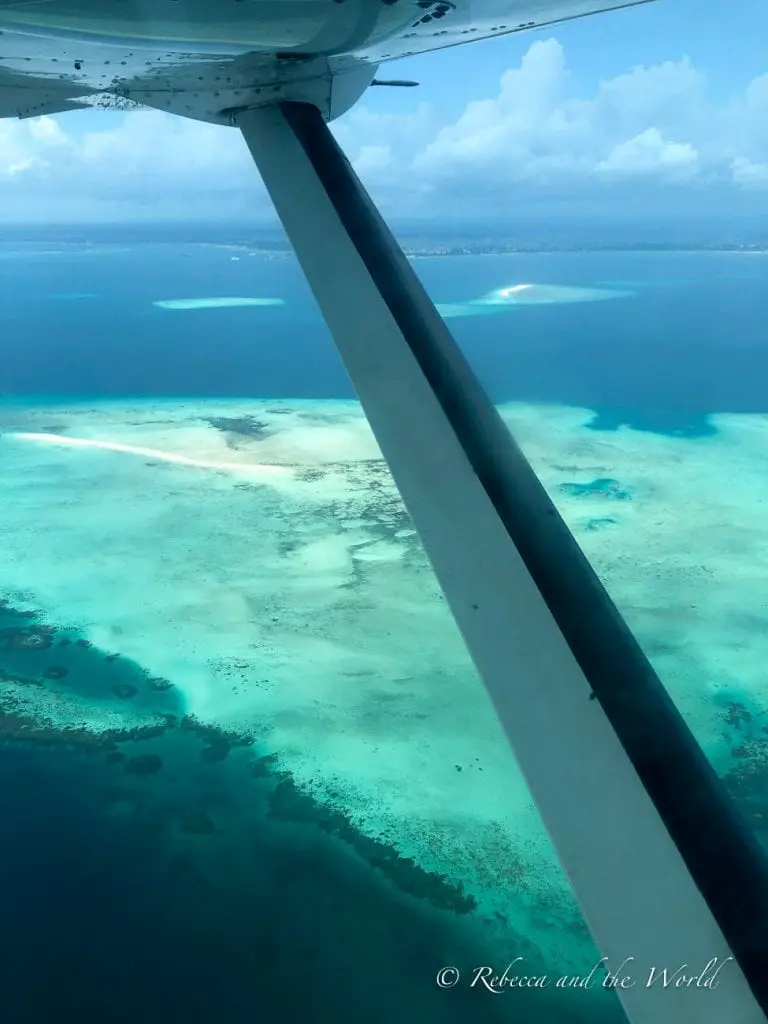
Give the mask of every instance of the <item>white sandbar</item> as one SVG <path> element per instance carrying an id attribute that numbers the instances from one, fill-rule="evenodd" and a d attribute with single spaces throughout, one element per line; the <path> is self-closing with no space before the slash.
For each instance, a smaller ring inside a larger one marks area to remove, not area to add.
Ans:
<path id="1" fill-rule="evenodd" d="M 227 461 L 202 459 L 152 448 L 94 439 L 77 438 L 47 433 L 21 433 L 14 434 L 17 438 L 70 447 L 92 448 L 138 455 L 155 460 L 207 469 L 249 471 L 274 476 L 291 476 L 290 471 L 283 466 L 244 463 Z"/>
<path id="2" fill-rule="evenodd" d="M 156 307 L 172 310 L 192 310 L 212 308 L 239 307 L 251 306 L 255 307 L 276 306 L 283 305 L 285 300 L 278 298 L 254 297 L 212 297 L 208 298 L 197 298 L 158 300 L 153 303 Z"/>

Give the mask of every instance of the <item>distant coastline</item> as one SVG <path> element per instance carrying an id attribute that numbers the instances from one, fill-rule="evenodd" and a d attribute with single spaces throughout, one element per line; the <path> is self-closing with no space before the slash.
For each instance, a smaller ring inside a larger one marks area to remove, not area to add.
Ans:
<path id="1" fill-rule="evenodd" d="M 405 254 L 410 258 L 427 258 L 469 256 L 490 256 L 494 255 L 596 252 L 639 252 L 656 253 L 671 252 L 700 252 L 768 255 L 768 246 L 714 244 L 710 245 L 645 243 L 566 244 L 512 243 L 409 243 L 401 238 L 400 243 Z M 216 248 L 249 252 L 273 259 L 293 255 L 287 243 L 285 247 L 276 248 L 244 243 L 212 245 Z"/>
<path id="2" fill-rule="evenodd" d="M 755 254 L 768 254 L 768 225 L 679 225 L 675 227 L 631 224 L 622 225 L 549 223 L 539 224 L 527 223 L 494 230 L 478 225 L 430 230 L 430 225 L 393 225 L 393 230 L 407 257 L 415 258 L 525 254 L 638 252 L 657 253 L 689 252 Z M 170 224 L 148 225 L 15 225 L 0 225 L 0 252 L 44 245 L 55 249 L 58 253 L 106 245 L 126 247 L 142 244 L 205 246 L 228 252 L 233 256 L 243 253 L 270 259 L 283 259 L 293 255 L 287 237 L 277 228 L 253 225 Z"/>
<path id="3" fill-rule="evenodd" d="M 503 255 L 519 253 L 531 254 L 565 252 L 573 253 L 582 252 L 699 252 L 768 254 L 768 245 L 764 246 L 737 245 L 729 246 L 715 244 L 711 245 L 699 245 L 636 243 L 620 244 L 614 243 L 598 244 L 558 245 L 550 243 L 545 245 L 518 243 L 486 245 L 469 244 L 452 246 L 438 245 L 411 246 L 401 241 L 404 252 L 409 256 L 418 257 Z"/>
<path id="4" fill-rule="evenodd" d="M 400 245 L 408 257 L 425 258 L 456 256 L 477 256 L 566 252 L 570 253 L 583 252 L 699 252 L 768 254 L 768 244 L 737 243 L 733 244 L 715 243 L 710 244 L 638 242 L 619 243 L 615 242 L 576 243 L 479 241 L 433 242 L 426 240 L 410 241 L 400 237 Z M 202 243 L 221 250 L 248 252 L 271 257 L 285 256 L 292 253 L 289 243 L 275 245 L 249 241 L 224 243 Z"/>

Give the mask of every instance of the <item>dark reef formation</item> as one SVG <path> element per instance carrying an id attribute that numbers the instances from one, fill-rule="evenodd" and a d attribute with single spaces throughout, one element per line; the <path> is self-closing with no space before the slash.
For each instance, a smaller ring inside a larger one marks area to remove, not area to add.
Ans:
<path id="1" fill-rule="evenodd" d="M 62 727 L 4 707 L 0 701 L 0 740 L 10 740 L 46 746 L 56 746 L 86 753 L 96 753 L 115 750 L 118 743 L 158 738 L 175 725 L 175 720 L 169 715 L 169 721 L 162 724 L 151 724 L 122 729 L 111 729 L 95 732 L 83 726 L 75 727 Z"/>
<path id="2" fill-rule="evenodd" d="M 85 755 L 100 755 L 107 766 L 134 780 L 132 789 L 112 784 L 113 802 L 134 802 L 133 812 L 146 820 L 175 822 L 178 833 L 203 836 L 225 834 L 227 825 L 215 823 L 210 810 L 218 806 L 217 769 L 238 748 L 246 757 L 232 766 L 260 784 L 270 820 L 316 829 L 340 842 L 401 892 L 428 902 L 434 907 L 459 915 L 471 914 L 478 902 L 444 875 L 428 871 L 381 839 L 365 834 L 342 809 L 332 808 L 298 786 L 277 755 L 260 750 L 247 753 L 257 742 L 251 731 L 237 731 L 203 723 L 192 715 L 163 710 L 164 706 L 181 708 L 180 696 L 169 680 L 151 675 L 125 658 L 113 659 L 76 634 L 39 623 L 34 613 L 20 613 L 0 606 L 0 682 L 12 683 L 4 697 L 0 689 L 0 741 L 60 749 Z M 94 730 L 82 725 L 63 726 L 21 708 L 17 694 L 19 683 L 35 687 L 60 684 L 83 699 L 108 706 L 111 701 L 130 702 L 134 710 L 141 699 L 146 701 L 147 724 Z M 180 773 L 197 787 L 211 785 L 210 795 L 188 791 L 172 809 L 161 799 L 158 779 Z M 379 509 L 381 535 L 392 537 L 392 531 L 409 523 L 398 500 Z M 55 638 L 59 641 L 56 646 L 58 665 L 46 662 Z M 197 779 L 193 776 L 195 762 L 202 770 Z"/>
<path id="3" fill-rule="evenodd" d="M 151 676 L 138 664 L 113 652 L 102 652 L 74 630 L 42 622 L 39 613 L 12 608 L 6 599 L 0 603 L 0 681 L 18 686 L 54 686 L 58 692 L 75 694 L 79 699 L 106 705 L 115 701 L 134 701 L 137 709 L 149 718 L 183 711 L 182 698 L 169 681 Z M 4 710 L 17 711 L 14 706 Z"/>
<path id="4" fill-rule="evenodd" d="M 316 468 L 307 468 L 297 471 L 296 478 L 298 481 L 308 483 L 317 482 L 323 479 L 326 475 L 327 469 L 324 470 Z"/>
<path id="5" fill-rule="evenodd" d="M 728 698 L 725 702 L 725 712 L 724 717 L 727 724 L 732 727 L 739 730 L 748 729 L 754 721 L 754 715 L 743 704 Z"/>
<path id="6" fill-rule="evenodd" d="M 276 773 L 279 767 L 279 759 L 277 755 L 273 753 L 260 756 L 251 763 L 251 773 L 253 777 L 261 779 L 268 778 Z"/>
<path id="7" fill-rule="evenodd" d="M 178 729 L 196 735 L 203 743 L 202 752 L 216 750 L 216 756 L 207 759 L 211 761 L 222 761 L 231 748 L 252 746 L 255 740 L 250 734 L 242 733 L 200 723 L 193 715 L 187 715 L 180 719 L 172 715 L 165 715 L 160 722 L 130 727 L 93 731 L 84 726 L 74 727 L 61 727 L 9 709 L 4 710 L 0 699 L 0 738 L 50 745 L 56 745 L 86 752 L 114 751 L 119 744 L 160 738 L 170 730 Z"/>
<path id="8" fill-rule="evenodd" d="M 255 737 L 247 732 L 240 732 L 202 723 L 192 715 L 186 715 L 181 719 L 179 726 L 182 731 L 194 733 L 204 744 L 199 756 L 200 761 L 211 764 L 224 760 L 228 755 L 231 749 L 235 747 L 251 747 L 255 742 Z"/>
<path id="9" fill-rule="evenodd" d="M 50 626 L 38 625 L 34 626 L 19 627 L 7 626 L 0 630 L 0 651 L 48 650 L 52 645 L 57 630 Z M 15 614 L 21 619 L 21 613 Z"/>
<path id="10" fill-rule="evenodd" d="M 136 696 L 139 691 L 137 687 L 131 684 L 124 683 L 122 684 L 117 684 L 111 687 L 111 692 L 115 694 L 120 699 L 124 700 L 131 699 Z"/>
<path id="11" fill-rule="evenodd" d="M 143 776 L 154 774 L 162 768 L 162 760 L 159 756 L 151 754 L 129 757 L 125 763 L 125 772 L 130 775 Z"/>
<path id="12" fill-rule="evenodd" d="M 561 493 L 574 497 L 600 497 L 620 501 L 629 501 L 632 496 L 629 490 L 621 487 L 618 481 L 612 478 L 597 478 L 587 483 L 566 482 L 558 485 L 558 489 Z"/>
<path id="13" fill-rule="evenodd" d="M 733 754 L 738 760 L 737 765 L 724 775 L 723 780 L 727 790 L 736 802 L 748 822 L 755 831 L 764 834 L 764 840 L 768 845 L 768 736 L 764 739 L 747 743 L 734 749 Z"/>
<path id="14" fill-rule="evenodd" d="M 721 705 L 726 733 L 732 744 L 731 749 L 732 765 L 723 775 L 723 781 L 727 791 L 738 805 L 739 809 L 764 845 L 768 846 L 768 726 L 765 712 L 755 705 L 752 710 L 729 695 L 715 696 L 715 702 Z"/>
<path id="15" fill-rule="evenodd" d="M 584 527 L 587 531 L 594 532 L 617 524 L 617 520 L 612 517 L 596 517 L 588 520 Z"/>
<path id="16" fill-rule="evenodd" d="M 412 896 L 428 900 L 433 906 L 459 914 L 471 913 L 478 905 L 475 898 L 464 893 L 461 887 L 444 876 L 424 870 L 411 858 L 405 857 L 392 847 L 381 841 L 366 835 L 356 828 L 345 814 L 320 802 L 298 788 L 289 773 L 278 773 L 279 779 L 269 798 L 269 813 L 272 818 L 315 826 L 347 843 L 369 865 L 380 870 L 396 888 Z M 261 765 L 268 773 L 272 770 L 261 758 Z"/>
<path id="17" fill-rule="evenodd" d="M 278 756 L 264 753 L 250 763 L 251 776 L 271 786 L 267 798 L 270 818 L 317 828 L 343 842 L 369 865 L 377 869 L 400 891 L 427 901 L 435 907 L 458 914 L 468 914 L 476 908 L 477 901 L 444 876 L 427 871 L 386 843 L 365 834 L 342 811 L 331 808 L 300 789 L 287 771 L 281 769 Z M 195 737 L 202 744 L 198 757 L 204 765 L 223 761 L 234 747 L 252 747 L 255 741 L 252 735 L 203 724 L 190 714 L 178 719 L 168 714 L 161 723 L 92 733 L 87 727 L 63 728 L 8 711 L 0 711 L 0 739 L 64 748 L 87 754 L 106 754 L 106 764 L 121 767 L 126 775 L 143 778 L 155 775 L 163 769 L 163 758 L 153 753 L 126 755 L 118 749 L 119 745 L 157 739 L 174 730 Z M 194 808 L 182 812 L 178 827 L 182 832 L 203 835 L 213 834 L 218 830 L 207 812 Z M 120 799 L 128 799 L 120 788 Z"/>
<path id="18" fill-rule="evenodd" d="M 249 416 L 243 417 L 214 417 L 204 419 L 210 426 L 226 434 L 254 438 L 262 438 L 269 435 L 269 424 Z"/>

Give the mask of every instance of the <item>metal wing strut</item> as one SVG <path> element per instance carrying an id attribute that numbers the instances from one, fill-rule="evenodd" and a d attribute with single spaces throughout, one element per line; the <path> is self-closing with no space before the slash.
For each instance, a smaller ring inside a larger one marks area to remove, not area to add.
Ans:
<path id="1" fill-rule="evenodd" d="M 768 1001 L 768 876 L 764 854 L 725 794 L 718 778 L 469 366 L 315 106 L 285 103 L 242 112 L 236 119 L 290 239 L 475 664 L 483 680 L 595 940 L 611 971 L 623 967 L 635 984 L 616 990 L 630 1021 L 639 1024 L 765 1024 Z M 714 957 L 721 966 L 715 987 L 645 984 L 657 972 L 699 974 Z"/>

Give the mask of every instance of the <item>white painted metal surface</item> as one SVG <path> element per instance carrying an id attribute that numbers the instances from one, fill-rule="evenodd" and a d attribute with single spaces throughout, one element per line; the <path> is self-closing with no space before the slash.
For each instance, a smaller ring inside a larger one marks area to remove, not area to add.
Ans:
<path id="1" fill-rule="evenodd" d="M 214 123 L 228 123 L 230 108 L 288 99 L 316 103 L 328 119 L 341 114 L 368 85 L 378 63 L 418 53 L 525 30 L 600 11 L 635 5 L 649 0 L 142 0 L 44 0 L 0 0 L 0 117 L 27 116 L 92 106 L 120 108 L 147 106 Z M 331 104 L 331 79 L 361 64 L 372 69 L 359 75 L 360 91 L 345 89 L 346 97 Z"/>

